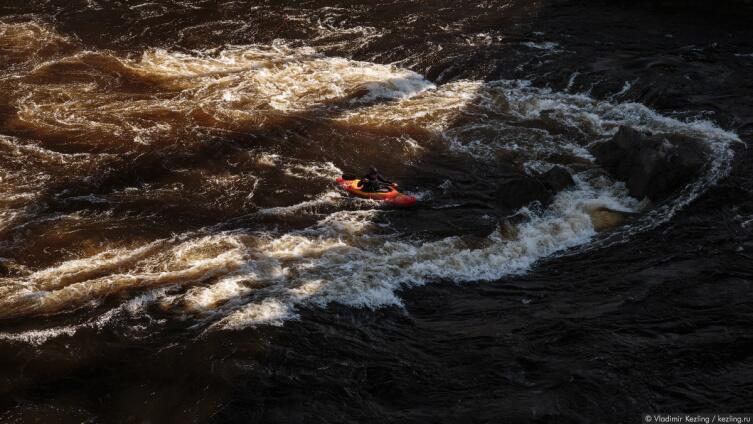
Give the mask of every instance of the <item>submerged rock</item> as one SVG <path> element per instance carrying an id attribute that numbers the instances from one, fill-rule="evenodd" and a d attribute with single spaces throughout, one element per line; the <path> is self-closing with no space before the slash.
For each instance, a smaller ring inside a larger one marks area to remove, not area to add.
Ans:
<path id="1" fill-rule="evenodd" d="M 591 219 L 594 229 L 599 232 L 609 230 L 624 224 L 628 219 L 639 214 L 636 213 L 616 210 L 601 206 L 600 207 L 588 208 L 587 211 Z"/>
<path id="2" fill-rule="evenodd" d="M 574 181 L 568 170 L 561 166 L 555 166 L 540 176 L 539 178 L 547 187 L 551 191 L 558 192 L 575 185 Z"/>
<path id="3" fill-rule="evenodd" d="M 523 175 L 508 179 L 497 184 L 496 196 L 496 204 L 504 206 L 512 210 L 537 202 L 544 206 L 548 205 L 557 193 L 574 185 L 574 181 L 568 170 L 561 166 L 555 166 L 548 171 L 540 175 L 534 177 Z"/>
<path id="4" fill-rule="evenodd" d="M 611 139 L 594 145 L 590 150 L 601 166 L 615 178 L 625 182 L 631 196 L 638 198 L 647 197 L 653 201 L 665 199 L 694 180 L 702 170 L 709 158 L 709 149 L 701 140 L 682 136 L 653 135 L 644 133 L 624 125 Z"/>
<path id="5" fill-rule="evenodd" d="M 551 202 L 554 195 L 553 191 L 548 188 L 544 182 L 539 179 L 525 176 L 515 177 L 499 183 L 498 183 L 495 195 L 495 205 L 503 208 L 510 212 L 534 202 L 538 202 L 545 205 Z"/>

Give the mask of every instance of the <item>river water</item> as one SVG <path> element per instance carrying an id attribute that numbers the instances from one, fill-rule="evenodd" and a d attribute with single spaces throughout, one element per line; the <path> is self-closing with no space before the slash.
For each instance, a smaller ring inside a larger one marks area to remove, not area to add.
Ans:
<path id="1" fill-rule="evenodd" d="M 753 272 L 751 156 L 753 33 L 741 11 L 554 1 L 323 2 L 10 0 L 0 5 L 0 415 L 7 422 L 578 422 L 636 421 L 647 411 L 753 410 L 751 335 Z M 670 197 L 656 202 L 631 197 L 624 183 L 603 171 L 588 148 L 613 136 L 621 125 L 668 136 L 702 139 L 711 155 L 703 171 Z M 393 208 L 348 196 L 333 184 L 337 176 L 363 172 L 373 165 L 420 201 L 415 208 Z M 568 170 L 575 183 L 542 201 L 526 187 L 539 175 L 557 166 Z"/>

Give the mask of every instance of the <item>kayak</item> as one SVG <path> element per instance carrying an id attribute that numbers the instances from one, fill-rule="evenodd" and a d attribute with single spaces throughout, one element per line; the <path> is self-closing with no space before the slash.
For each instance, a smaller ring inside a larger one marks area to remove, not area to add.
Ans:
<path id="1" fill-rule="evenodd" d="M 358 188 L 359 179 L 346 179 L 339 177 L 335 180 L 344 190 L 358 197 L 379 201 L 399 206 L 410 206 L 416 204 L 416 199 L 414 196 L 403 194 L 393 187 L 391 187 L 389 191 L 383 192 L 365 192 Z"/>

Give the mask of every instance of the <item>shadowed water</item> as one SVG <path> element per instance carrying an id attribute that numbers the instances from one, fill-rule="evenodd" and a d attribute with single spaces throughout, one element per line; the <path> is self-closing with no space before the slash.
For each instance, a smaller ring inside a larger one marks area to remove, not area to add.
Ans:
<path id="1" fill-rule="evenodd" d="M 745 74 L 751 70 L 749 29 L 729 14 L 707 17 L 708 34 L 694 33 L 701 17 L 690 10 L 676 19 L 662 19 L 661 10 L 569 2 L 518 2 L 357 4 L 209 2 L 90 2 L 10 2 L 0 7 L 0 323 L 2 417 L 10 421 L 307 422 L 468 422 L 513 421 L 601 422 L 600 415 L 630 420 L 649 410 L 744 410 L 750 393 L 747 325 L 750 317 L 750 207 L 747 142 L 751 131 Z M 712 154 L 702 173 L 669 198 L 655 204 L 629 196 L 623 183 L 608 176 L 589 152 L 589 146 L 612 136 L 622 124 L 654 133 L 703 139 Z M 420 198 L 416 209 L 396 209 L 349 197 L 334 186 L 334 177 L 367 169 L 372 164 L 401 183 L 401 189 Z M 572 188 L 535 195 L 537 177 L 554 166 L 565 167 L 575 180 Z"/>

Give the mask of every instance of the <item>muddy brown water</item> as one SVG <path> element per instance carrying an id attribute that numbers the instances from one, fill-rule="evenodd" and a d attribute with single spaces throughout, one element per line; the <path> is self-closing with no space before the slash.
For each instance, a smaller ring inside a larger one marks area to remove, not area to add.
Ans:
<path id="1" fill-rule="evenodd" d="M 429 2 L 55 1 L 8 1 L 0 9 L 0 419 L 18 422 L 631 422 L 652 411 L 751 411 L 753 395 L 751 358 L 753 185 L 750 175 L 752 34 L 745 6 L 706 7 L 573 1 Z M 604 172 L 588 151 L 589 144 L 610 138 L 620 125 L 705 140 L 713 153 L 703 173 L 669 198 L 651 203 L 629 197 L 624 185 Z M 420 200 L 417 208 L 397 209 L 346 196 L 332 182 L 341 173 L 361 173 L 373 164 Z M 560 192 L 539 189 L 537 177 L 557 165 L 573 174 L 575 185 Z"/>

